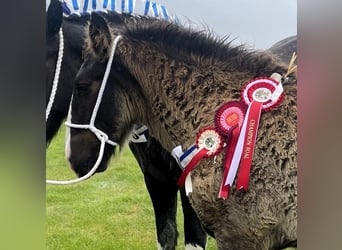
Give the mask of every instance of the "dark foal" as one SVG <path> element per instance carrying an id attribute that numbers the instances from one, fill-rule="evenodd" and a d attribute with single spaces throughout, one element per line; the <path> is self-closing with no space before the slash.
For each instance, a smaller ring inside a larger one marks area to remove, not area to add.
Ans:
<path id="1" fill-rule="evenodd" d="M 82 172 L 97 159 L 100 140 L 89 130 L 79 130 L 80 126 L 87 125 L 91 116 L 96 117 L 95 126 L 112 141 L 120 143 L 127 134 L 127 129 L 138 123 L 145 124 L 151 133 L 169 153 L 179 151 L 176 156 L 190 178 L 180 180 L 179 185 L 191 180 L 193 185 L 188 185 L 189 199 L 206 230 L 216 239 L 218 249 L 223 250 L 277 250 L 297 245 L 297 187 L 296 94 L 296 82 L 288 82 L 288 67 L 265 52 L 247 50 L 244 46 L 233 46 L 206 33 L 192 30 L 160 20 L 146 19 L 128 23 L 118 14 L 114 23 L 109 23 L 96 13 L 92 13 L 87 35 L 83 63 L 76 76 L 71 111 L 68 159 L 76 172 Z M 237 163 L 243 163 L 226 183 L 224 171 L 234 164 L 226 165 L 230 152 L 236 153 L 232 149 L 232 140 L 243 143 Z M 117 78 L 124 72 L 118 72 L 117 67 L 127 70 L 136 81 L 121 82 Z M 101 169 L 105 171 L 110 155 L 109 146 L 101 162 Z M 228 197 L 219 196 L 226 185 Z M 251 153 L 251 140 L 255 140 L 255 151 Z M 242 124 L 244 108 L 248 108 L 246 118 Z M 250 160 L 246 170 L 246 159 Z"/>
<path id="2" fill-rule="evenodd" d="M 154 138 L 148 136 L 147 130 L 144 135 L 148 138 L 147 142 L 134 143 L 130 142 L 129 145 L 144 175 L 145 182 L 154 208 L 158 245 L 158 249 L 175 249 L 178 235 L 176 221 L 177 197 L 178 190 L 180 190 L 182 205 L 184 216 L 184 229 L 186 249 L 205 249 L 207 238 L 196 215 L 184 193 L 184 188 L 179 189 L 176 183 L 181 171 L 176 162 L 170 154 L 166 152 Z M 82 60 L 82 47 L 84 43 L 84 28 L 90 16 L 63 18 L 62 8 L 58 1 L 52 1 L 47 12 L 47 30 L 46 34 L 47 44 L 46 64 L 47 76 L 47 103 L 48 103 L 54 77 L 55 70 L 59 45 L 59 31 L 61 27 L 64 35 L 64 52 L 60 76 L 57 90 L 54 101 L 46 122 L 46 139 L 47 145 L 53 139 L 61 124 L 67 115 L 73 87 L 73 81 L 77 71 L 81 64 Z M 132 81 L 127 74 L 120 72 L 122 76 L 118 81 Z M 129 14 L 124 16 L 129 21 Z M 86 174 L 84 173 L 77 173 L 80 175 Z"/>

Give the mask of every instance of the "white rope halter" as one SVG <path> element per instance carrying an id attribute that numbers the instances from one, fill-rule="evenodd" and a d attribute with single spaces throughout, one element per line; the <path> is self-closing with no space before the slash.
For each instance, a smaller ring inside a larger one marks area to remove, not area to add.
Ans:
<path id="1" fill-rule="evenodd" d="M 71 127 L 71 128 L 88 129 L 99 139 L 101 143 L 99 155 L 94 165 L 88 173 L 84 176 L 76 179 L 65 181 L 46 180 L 46 184 L 50 184 L 65 185 L 77 183 L 82 181 L 91 177 L 98 167 L 99 166 L 103 156 L 105 145 L 107 143 L 114 146 L 119 144 L 109 139 L 106 133 L 95 127 L 95 121 L 96 117 L 102 98 L 103 94 L 111 68 L 111 67 L 118 41 L 122 38 L 119 34 L 114 40 L 110 56 L 107 64 L 106 69 L 94 108 L 92 114 L 89 124 L 74 124 L 70 122 L 65 122 L 65 125 Z M 71 109 L 71 105 L 69 111 L 69 113 Z"/>
<path id="2" fill-rule="evenodd" d="M 57 90 L 60 72 L 63 58 L 64 48 L 64 40 L 62 28 L 61 28 L 59 32 L 59 48 L 58 55 L 55 72 L 53 83 L 50 95 L 48 104 L 46 108 L 46 121 L 47 121 L 54 101 Z"/>

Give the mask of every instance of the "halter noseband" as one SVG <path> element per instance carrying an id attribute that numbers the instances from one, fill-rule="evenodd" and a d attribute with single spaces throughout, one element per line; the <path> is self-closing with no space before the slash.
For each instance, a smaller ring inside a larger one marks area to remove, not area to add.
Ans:
<path id="1" fill-rule="evenodd" d="M 107 81 L 111 68 L 111 67 L 118 41 L 122 38 L 119 34 L 113 42 L 111 53 L 107 63 L 106 69 L 94 108 L 92 114 L 89 124 L 74 124 L 69 122 L 71 109 L 71 104 L 69 108 L 68 120 L 65 125 L 72 128 L 85 129 L 89 129 L 99 139 L 101 143 L 99 155 L 94 165 L 90 171 L 84 176 L 76 179 L 65 181 L 46 180 L 46 184 L 51 184 L 64 185 L 77 183 L 89 178 L 93 175 L 100 164 L 102 160 L 103 155 L 105 146 L 105 143 L 107 143 L 114 146 L 119 144 L 111 140 L 110 140 L 107 134 L 101 130 L 95 127 L 95 121 L 96 117 L 102 98 Z"/>

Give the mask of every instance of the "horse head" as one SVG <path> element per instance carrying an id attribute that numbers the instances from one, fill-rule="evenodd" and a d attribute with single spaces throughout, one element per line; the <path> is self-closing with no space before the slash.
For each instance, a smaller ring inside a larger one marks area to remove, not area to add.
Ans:
<path id="1" fill-rule="evenodd" d="M 62 6 L 59 0 L 52 0 L 48 8 L 47 13 L 47 18 L 46 37 L 47 39 L 50 38 L 54 37 L 58 33 L 60 28 L 62 24 L 63 14 Z"/>
<path id="2" fill-rule="evenodd" d="M 110 157 L 115 151 L 116 144 L 122 146 L 126 141 L 133 125 L 139 118 L 134 115 L 140 112 L 127 112 L 132 108 L 131 103 L 135 103 L 134 111 L 138 111 L 141 104 L 140 102 L 143 98 L 135 79 L 120 65 L 120 61 L 116 60 L 115 55 L 108 73 L 108 85 L 103 81 L 109 59 L 108 53 L 111 48 L 112 40 L 109 28 L 106 22 L 99 14 L 93 13 L 91 22 L 89 26 L 89 35 L 84 54 L 84 60 L 75 78 L 75 86 L 71 106 L 71 113 L 70 118 L 71 124 L 82 124 L 89 125 L 93 119 L 93 126 L 99 133 L 108 137 L 108 141 L 116 142 L 106 144 L 101 162 L 96 172 L 102 172 L 106 170 Z M 99 155 L 99 150 L 101 146 L 101 142 L 93 129 L 81 129 L 71 126 L 70 131 L 70 139 L 67 143 L 67 158 L 73 170 L 80 176 L 86 175 L 95 163 Z M 106 90 L 101 93 L 101 86 Z M 116 23 L 122 25 L 125 23 Z M 98 105 L 98 109 L 94 107 Z"/>

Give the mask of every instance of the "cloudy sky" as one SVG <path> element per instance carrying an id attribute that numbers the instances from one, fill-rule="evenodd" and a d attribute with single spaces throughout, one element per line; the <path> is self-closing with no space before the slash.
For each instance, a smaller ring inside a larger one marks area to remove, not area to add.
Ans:
<path id="1" fill-rule="evenodd" d="M 163 4 L 182 21 L 186 21 L 186 17 L 201 27 L 204 23 L 214 32 L 219 36 L 230 35 L 231 38 L 236 38 L 235 43 L 237 44 L 246 43 L 255 48 L 260 49 L 265 49 L 283 38 L 297 34 L 297 0 L 157 0 L 158 3 Z"/>
<path id="2" fill-rule="evenodd" d="M 235 44 L 248 44 L 250 47 L 258 49 L 266 49 L 280 40 L 297 34 L 297 0 L 152 0 L 152 1 L 165 5 L 169 12 L 177 16 L 181 23 L 190 23 L 196 28 L 203 29 L 204 25 L 208 27 L 211 31 L 221 37 L 228 35 L 233 39 Z M 83 2 L 86 0 L 77 0 L 77 2 Z M 65 0 L 71 3 L 72 0 Z M 98 0 L 99 3 L 105 0 Z M 47 4 L 51 0 L 46 0 Z M 120 0 L 115 1 L 120 3 Z"/>

